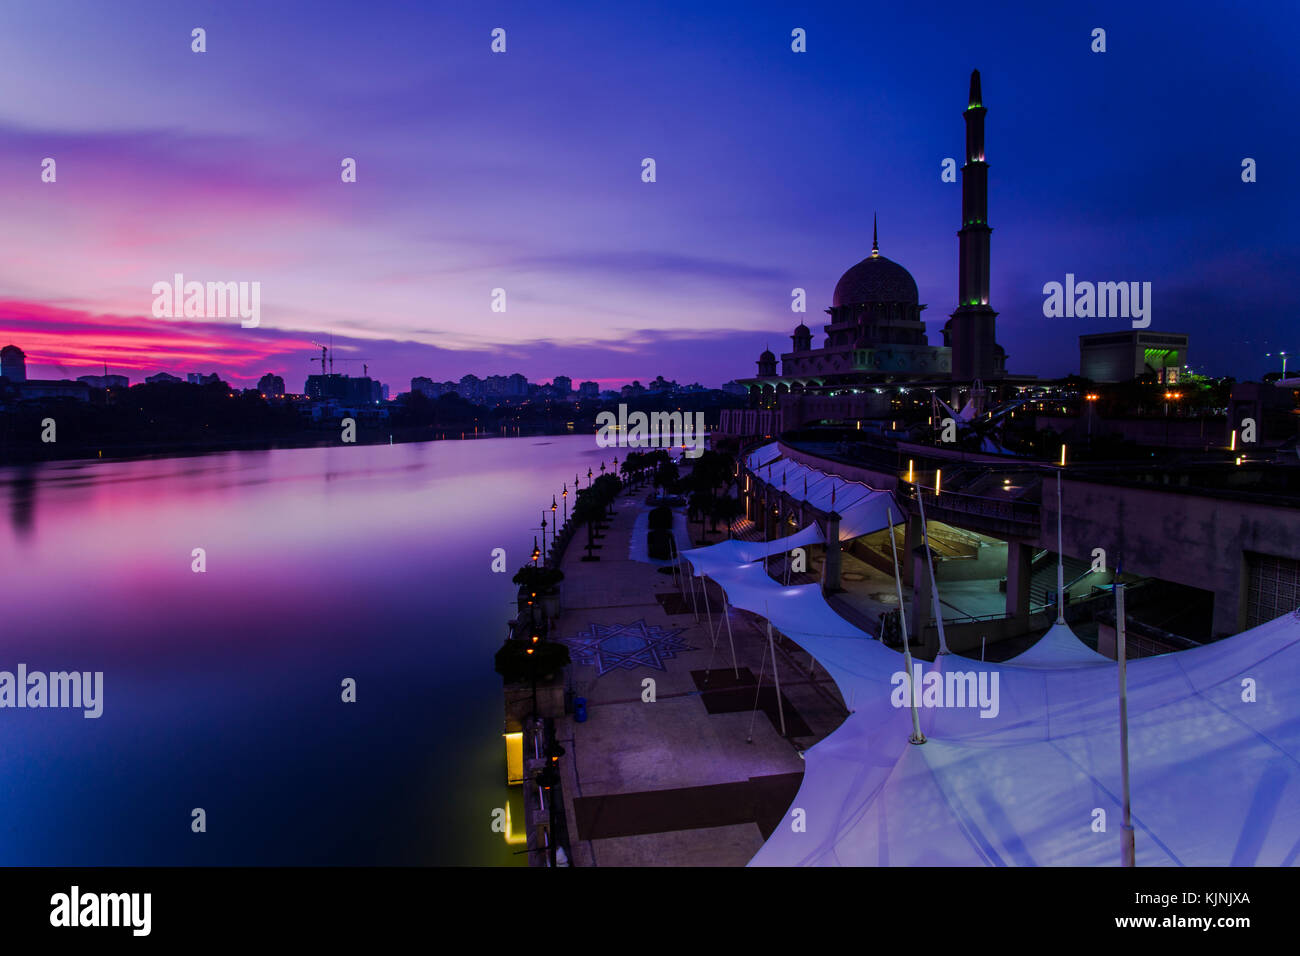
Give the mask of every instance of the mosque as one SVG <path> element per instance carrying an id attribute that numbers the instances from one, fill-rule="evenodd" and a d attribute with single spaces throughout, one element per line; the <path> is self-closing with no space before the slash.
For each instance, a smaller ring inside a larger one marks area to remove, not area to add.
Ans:
<path id="1" fill-rule="evenodd" d="M 734 410 L 723 423 L 723 431 L 773 434 L 807 422 L 887 417 L 893 405 L 891 395 L 899 386 L 953 387 L 995 382 L 1006 377 L 1006 353 L 995 341 L 995 312 L 989 304 L 990 236 L 987 208 L 988 184 L 984 145 L 984 108 L 978 71 L 972 71 L 966 111 L 966 156 L 962 171 L 962 224 L 959 233 L 959 302 L 942 330 L 943 345 L 930 345 L 921 315 L 923 309 L 915 280 L 905 267 L 881 254 L 874 220 L 872 254 L 847 270 L 835 285 L 822 347 L 813 348 L 813 331 L 802 322 L 793 330 L 792 349 L 779 357 L 767 349 L 758 358 L 757 376 L 736 380 L 750 391 L 750 410 Z"/>

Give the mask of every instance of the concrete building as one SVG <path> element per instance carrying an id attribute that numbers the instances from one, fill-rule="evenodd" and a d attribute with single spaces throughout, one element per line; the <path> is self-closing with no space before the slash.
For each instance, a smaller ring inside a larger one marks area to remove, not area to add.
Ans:
<path id="1" fill-rule="evenodd" d="M 286 391 L 283 377 L 269 373 L 267 373 L 259 380 L 257 390 L 262 395 L 268 397 L 282 397 Z"/>
<path id="2" fill-rule="evenodd" d="M 578 397 L 585 400 L 598 399 L 600 391 L 598 383 L 593 381 L 585 381 L 580 384 L 578 392 Z"/>
<path id="3" fill-rule="evenodd" d="M 1159 384 L 1176 384 L 1187 362 L 1188 336 L 1184 334 L 1131 329 L 1114 332 L 1080 335 L 1079 340 L 1081 376 L 1099 383 L 1127 382 L 1147 374 L 1153 374 Z"/>
<path id="4" fill-rule="evenodd" d="M 159 372 L 152 376 L 146 377 L 145 382 L 148 384 L 162 384 L 181 383 L 185 381 L 178 377 L 165 372 Z"/>
<path id="5" fill-rule="evenodd" d="M 186 381 L 190 384 L 201 385 L 218 384 L 222 381 L 217 373 L 210 373 L 206 375 L 195 372 L 187 373 Z"/>

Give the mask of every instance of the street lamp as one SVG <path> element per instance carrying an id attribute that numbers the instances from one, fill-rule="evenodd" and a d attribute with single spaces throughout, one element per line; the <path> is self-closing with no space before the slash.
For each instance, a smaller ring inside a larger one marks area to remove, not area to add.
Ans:
<path id="1" fill-rule="evenodd" d="M 566 482 L 563 487 L 562 500 L 563 498 L 563 514 L 564 520 L 567 526 L 567 498 L 568 494 Z"/>

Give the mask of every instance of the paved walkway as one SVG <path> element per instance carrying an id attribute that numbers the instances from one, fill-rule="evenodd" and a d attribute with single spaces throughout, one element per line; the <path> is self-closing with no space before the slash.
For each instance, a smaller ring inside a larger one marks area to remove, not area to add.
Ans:
<path id="1" fill-rule="evenodd" d="M 588 721 L 558 718 L 555 730 L 568 755 L 561 763 L 574 865 L 737 866 L 747 864 L 776 825 L 788 825 L 787 812 L 804 768 L 800 752 L 830 733 L 847 715 L 839 693 L 819 665 L 809 678 L 810 656 L 788 640 L 779 642 L 776 653 L 787 736 L 782 738 L 765 627 L 759 618 L 734 608 L 730 613 L 736 660 L 734 668 L 725 625 L 711 637 L 701 591 L 697 590 L 698 624 L 673 575 L 661 573 L 655 564 L 629 558 L 637 514 L 645 510 L 643 490 L 635 498 L 619 497 L 616 517 L 600 542 L 599 562 L 581 562 L 586 534 L 579 534 L 564 557 L 564 608 L 557 630 L 573 654 L 572 681 L 576 695 L 587 699 Z M 721 590 L 713 584 L 709 599 L 715 630 L 720 622 Z M 654 680 L 655 701 L 643 701 L 644 679 Z"/>

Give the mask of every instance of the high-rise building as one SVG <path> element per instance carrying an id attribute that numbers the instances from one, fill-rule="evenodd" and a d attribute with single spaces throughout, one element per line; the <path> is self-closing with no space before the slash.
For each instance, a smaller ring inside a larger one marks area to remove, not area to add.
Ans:
<path id="1" fill-rule="evenodd" d="M 567 376 L 560 375 L 554 377 L 552 384 L 558 398 L 563 400 L 568 398 L 572 390 L 572 379 Z"/>
<path id="2" fill-rule="evenodd" d="M 952 350 L 951 374 L 954 380 L 965 381 L 998 379 L 1005 377 L 1005 352 L 995 342 L 995 313 L 989 302 L 991 228 L 988 221 L 988 165 L 985 159 L 984 120 L 987 111 L 983 104 L 979 70 L 971 73 L 968 108 L 963 113 L 966 126 L 966 161 L 962 168 L 962 226 L 959 232 L 959 302 L 944 330 L 945 342 Z"/>
<path id="3" fill-rule="evenodd" d="M 578 391 L 579 398 L 584 399 L 597 399 L 600 391 L 598 383 L 593 381 L 585 381 L 580 384 Z"/>
<path id="4" fill-rule="evenodd" d="M 264 396 L 269 397 L 282 397 L 286 391 L 283 377 L 267 373 L 258 381 L 258 392 Z"/>

